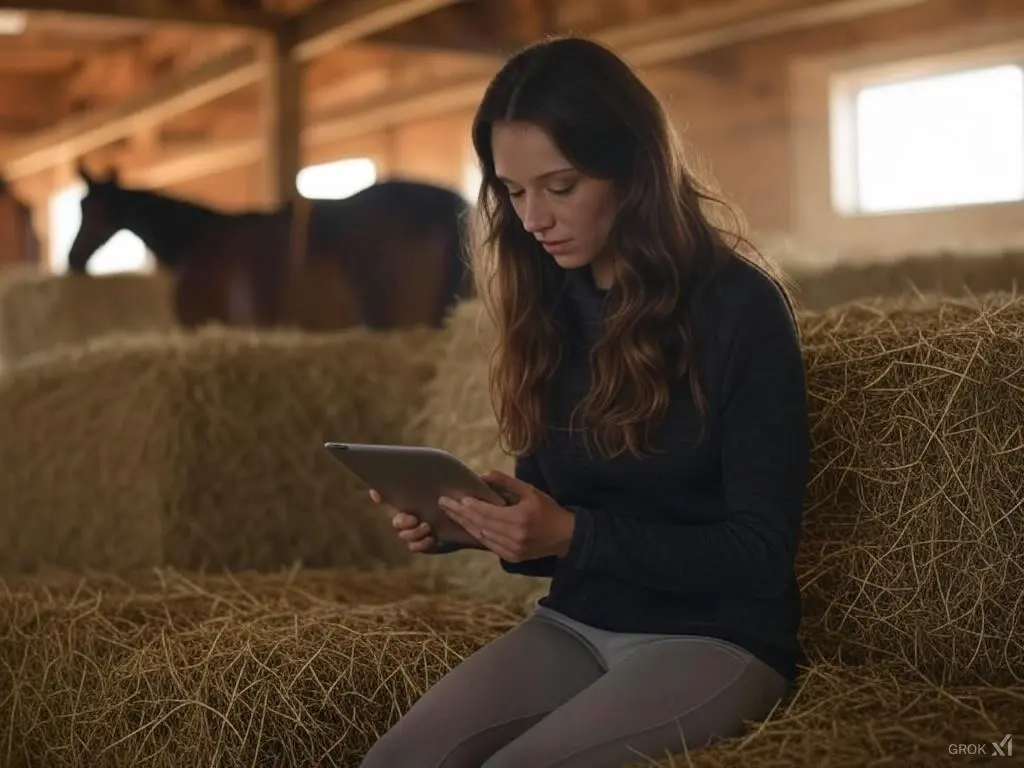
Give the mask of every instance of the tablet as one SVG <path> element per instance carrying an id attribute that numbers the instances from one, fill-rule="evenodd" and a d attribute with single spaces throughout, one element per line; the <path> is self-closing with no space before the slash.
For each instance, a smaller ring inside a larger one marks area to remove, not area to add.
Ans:
<path id="1" fill-rule="evenodd" d="M 442 495 L 458 500 L 470 496 L 497 505 L 506 505 L 514 501 L 510 496 L 486 483 L 476 472 L 450 453 L 437 448 L 422 446 L 328 442 L 324 446 L 336 459 L 369 488 L 377 489 L 384 502 L 398 510 L 410 512 L 431 526 L 432 534 L 439 540 L 451 539 L 462 528 L 444 513 L 436 503 Z"/>

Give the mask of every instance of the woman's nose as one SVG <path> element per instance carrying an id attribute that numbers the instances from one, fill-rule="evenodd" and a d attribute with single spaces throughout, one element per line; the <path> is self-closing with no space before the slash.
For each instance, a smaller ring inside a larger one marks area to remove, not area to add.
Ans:
<path id="1" fill-rule="evenodd" d="M 524 205 L 522 220 L 525 229 L 532 234 L 538 233 L 550 228 L 553 224 L 553 218 L 549 210 L 542 200 L 537 197 L 531 199 L 527 199 Z"/>

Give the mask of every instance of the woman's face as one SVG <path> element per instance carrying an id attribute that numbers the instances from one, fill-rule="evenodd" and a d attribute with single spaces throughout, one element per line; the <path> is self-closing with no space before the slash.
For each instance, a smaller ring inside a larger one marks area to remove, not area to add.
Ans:
<path id="1" fill-rule="evenodd" d="M 533 124 L 521 122 L 498 122 L 492 128 L 492 148 L 497 176 L 506 186 L 515 211 L 525 229 L 537 239 L 561 268 L 570 269 L 591 266 L 597 286 L 608 288 L 612 279 L 611 255 L 605 247 L 614 221 L 617 203 L 612 182 L 583 175 L 562 155 L 546 132 Z"/>

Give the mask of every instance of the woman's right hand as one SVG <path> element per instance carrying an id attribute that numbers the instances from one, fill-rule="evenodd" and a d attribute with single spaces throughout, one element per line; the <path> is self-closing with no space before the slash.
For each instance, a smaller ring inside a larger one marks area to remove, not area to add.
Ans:
<path id="1" fill-rule="evenodd" d="M 398 537 L 406 543 L 409 550 L 413 552 L 425 552 L 434 548 L 437 542 L 430 529 L 429 523 L 420 523 L 417 517 L 411 514 L 399 511 L 395 515 L 392 520 L 392 524 L 398 532 Z M 369 493 L 372 501 L 377 504 L 382 503 L 382 498 L 376 490 L 371 489 Z"/>

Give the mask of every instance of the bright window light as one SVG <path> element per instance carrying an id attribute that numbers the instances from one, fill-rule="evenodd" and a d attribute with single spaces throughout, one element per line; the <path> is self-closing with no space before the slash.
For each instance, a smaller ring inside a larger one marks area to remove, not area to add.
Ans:
<path id="1" fill-rule="evenodd" d="M 873 213 L 1024 200 L 1024 70 L 1019 66 L 1005 65 L 864 88 L 855 95 L 854 110 L 856 208 L 862 213 Z"/>
<path id="2" fill-rule="evenodd" d="M 463 175 L 463 196 L 471 202 L 475 203 L 478 197 L 480 186 L 482 182 L 482 173 L 475 158 L 474 158 L 465 163 Z"/>
<path id="3" fill-rule="evenodd" d="M 23 34 L 27 28 L 28 19 L 28 15 L 25 11 L 11 10 L 0 10 L 0 35 L 8 36 L 17 36 Z"/>
<path id="4" fill-rule="evenodd" d="M 310 199 L 340 199 L 348 197 L 376 183 L 376 167 L 374 162 L 368 158 L 354 158 L 329 162 L 304 168 L 298 173 L 296 181 L 298 191 L 304 197 Z"/>
<path id="5" fill-rule="evenodd" d="M 81 211 L 80 202 L 86 191 L 86 184 L 78 181 L 53 195 L 49 201 L 50 243 L 50 267 L 56 273 L 66 273 L 69 253 L 81 224 Z M 87 267 L 88 273 L 93 275 L 126 272 L 149 272 L 153 266 L 153 259 L 145 245 L 137 236 L 126 230 L 120 230 L 93 254 Z"/>

